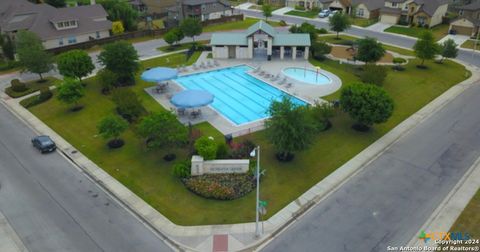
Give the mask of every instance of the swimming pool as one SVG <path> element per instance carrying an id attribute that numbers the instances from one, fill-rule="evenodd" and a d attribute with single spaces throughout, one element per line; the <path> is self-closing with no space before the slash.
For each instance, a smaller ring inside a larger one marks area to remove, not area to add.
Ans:
<path id="1" fill-rule="evenodd" d="M 318 71 L 306 68 L 293 67 L 289 67 L 284 69 L 283 72 L 286 76 L 290 77 L 296 80 L 310 84 L 321 85 L 329 84 L 332 82 L 330 78 L 323 74 Z"/>
<path id="2" fill-rule="evenodd" d="M 281 100 L 283 96 L 289 96 L 295 104 L 302 105 L 307 105 L 305 102 L 278 89 L 246 73 L 253 68 L 245 65 L 241 65 L 235 67 L 225 68 L 217 70 L 178 77 L 174 80 L 186 89 L 206 90 L 215 96 L 214 101 L 211 106 L 225 117 L 235 124 L 238 125 L 255 121 L 268 117 L 267 111 L 272 101 L 277 100 Z"/>

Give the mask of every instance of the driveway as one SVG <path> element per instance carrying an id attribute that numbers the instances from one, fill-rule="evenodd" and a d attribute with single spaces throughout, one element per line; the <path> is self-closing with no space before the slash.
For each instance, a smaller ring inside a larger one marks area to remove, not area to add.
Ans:
<path id="1" fill-rule="evenodd" d="M 367 27 L 365 27 L 365 29 L 378 32 L 382 32 L 386 29 L 392 26 L 392 24 L 383 23 L 379 22 L 376 23 Z"/>
<path id="2" fill-rule="evenodd" d="M 459 46 L 460 46 L 468 40 L 469 40 L 470 37 L 465 35 L 452 35 L 450 34 L 444 37 L 440 40 L 439 39 L 438 43 L 442 43 L 447 40 L 449 39 L 453 39 L 459 48 Z"/>
<path id="3" fill-rule="evenodd" d="M 294 10 L 294 8 L 288 7 L 284 7 L 279 9 L 278 9 L 272 12 L 272 14 L 277 15 L 283 15 L 288 12 L 292 10 Z"/>

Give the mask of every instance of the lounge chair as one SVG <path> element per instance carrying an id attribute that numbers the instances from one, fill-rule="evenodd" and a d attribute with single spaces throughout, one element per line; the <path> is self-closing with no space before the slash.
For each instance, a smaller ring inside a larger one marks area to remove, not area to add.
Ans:
<path id="1" fill-rule="evenodd" d="M 277 84 L 281 85 L 285 84 L 287 81 L 287 77 L 285 77 Z"/>
<path id="2" fill-rule="evenodd" d="M 258 73 L 261 69 L 261 68 L 262 67 L 258 66 L 252 71 L 254 73 Z"/>
<path id="3" fill-rule="evenodd" d="M 270 81 L 275 81 L 279 79 L 280 78 L 280 74 L 278 74 L 270 79 L 272 80 Z"/>

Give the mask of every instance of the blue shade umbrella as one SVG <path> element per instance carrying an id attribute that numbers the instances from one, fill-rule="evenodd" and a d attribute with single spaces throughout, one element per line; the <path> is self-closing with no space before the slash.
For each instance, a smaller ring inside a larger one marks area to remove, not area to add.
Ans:
<path id="1" fill-rule="evenodd" d="M 152 82 L 158 82 L 172 79 L 176 77 L 177 77 L 178 72 L 176 69 L 164 67 L 157 67 L 144 71 L 141 75 L 141 79 L 145 81 Z"/>
<path id="2" fill-rule="evenodd" d="M 205 106 L 213 102 L 214 98 L 214 96 L 210 93 L 206 91 L 200 90 L 185 90 L 174 95 L 171 99 L 171 103 L 177 107 L 182 108 L 192 108 Z"/>

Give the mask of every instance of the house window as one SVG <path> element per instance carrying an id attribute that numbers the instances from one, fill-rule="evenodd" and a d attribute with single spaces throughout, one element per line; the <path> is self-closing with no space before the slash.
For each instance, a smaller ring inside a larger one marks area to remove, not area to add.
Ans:
<path id="1" fill-rule="evenodd" d="M 63 38 L 60 38 L 58 41 L 59 46 L 63 46 L 64 45 Z"/>
<path id="2" fill-rule="evenodd" d="M 76 22 L 74 21 L 70 21 L 70 26 L 75 26 L 76 24 Z"/>
<path id="3" fill-rule="evenodd" d="M 420 16 L 418 17 L 417 18 L 417 23 L 420 25 L 424 25 L 426 20 L 425 21 L 425 17 L 421 16 Z"/>
<path id="4" fill-rule="evenodd" d="M 63 28 L 63 22 L 59 22 L 58 24 L 57 22 L 57 26 L 60 28 Z"/>
<path id="5" fill-rule="evenodd" d="M 393 2 L 392 5 L 392 7 L 397 7 L 397 3 L 395 2 Z"/>
<path id="6" fill-rule="evenodd" d="M 458 12 L 460 16 L 463 16 L 464 14 L 464 10 L 459 10 L 459 12 Z"/>
<path id="7" fill-rule="evenodd" d="M 74 35 L 73 37 L 69 37 L 68 40 L 68 44 L 72 44 L 77 43 L 76 37 Z"/>
<path id="8" fill-rule="evenodd" d="M 100 32 L 98 30 L 96 33 L 96 38 L 99 39 L 100 37 Z"/>
<path id="9" fill-rule="evenodd" d="M 364 15 L 364 9 L 360 8 L 361 9 L 357 9 L 357 16 L 363 17 Z"/>

